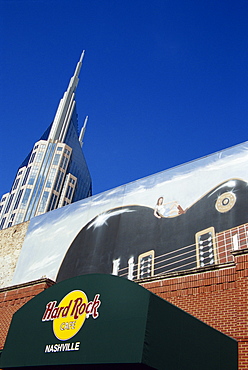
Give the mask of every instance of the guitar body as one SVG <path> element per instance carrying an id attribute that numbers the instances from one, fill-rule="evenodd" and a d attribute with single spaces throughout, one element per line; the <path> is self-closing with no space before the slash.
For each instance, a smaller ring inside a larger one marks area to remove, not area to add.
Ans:
<path id="1" fill-rule="evenodd" d="M 125 206 L 109 210 L 95 218 L 82 228 L 72 243 L 67 252 L 62 263 L 57 277 L 57 281 L 84 274 L 93 273 L 112 273 L 134 279 L 141 278 L 173 271 L 184 270 L 214 263 L 218 263 L 218 253 L 215 241 L 216 234 L 248 222 L 248 182 L 236 179 L 231 179 L 217 186 L 182 213 L 174 217 L 160 218 L 155 217 L 153 208 L 136 205 Z"/>

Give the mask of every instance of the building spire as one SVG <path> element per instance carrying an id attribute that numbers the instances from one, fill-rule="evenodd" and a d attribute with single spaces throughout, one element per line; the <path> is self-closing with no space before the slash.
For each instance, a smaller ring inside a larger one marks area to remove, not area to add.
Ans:
<path id="1" fill-rule="evenodd" d="M 73 76 L 70 81 L 67 91 L 71 88 L 69 87 L 73 87 L 73 91 L 75 91 L 79 81 L 79 78 L 78 78 L 82 65 L 83 58 L 84 56 L 85 50 L 83 50 L 82 54 L 81 54 L 79 62 L 78 62 Z"/>
<path id="2" fill-rule="evenodd" d="M 65 138 L 70 121 L 75 107 L 75 93 L 79 80 L 78 76 L 80 72 L 85 51 L 83 51 L 77 64 L 74 74 L 70 80 L 68 87 L 63 97 L 60 101 L 50 132 L 48 139 L 53 141 L 57 140 L 63 142 Z"/>
<path id="3" fill-rule="evenodd" d="M 88 120 L 88 116 L 86 116 L 83 127 L 82 128 L 80 132 L 79 138 L 79 142 L 81 147 L 83 146 L 83 140 L 86 128 L 86 127 Z"/>

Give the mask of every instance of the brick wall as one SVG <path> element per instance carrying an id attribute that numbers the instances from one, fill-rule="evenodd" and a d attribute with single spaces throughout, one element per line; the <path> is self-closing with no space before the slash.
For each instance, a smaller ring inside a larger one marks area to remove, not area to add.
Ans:
<path id="1" fill-rule="evenodd" d="M 14 286 L 8 288 L 0 289 L 0 350 L 3 348 L 6 338 L 9 327 L 13 314 L 27 302 L 38 294 L 40 293 L 55 283 L 48 279 L 42 279 L 36 281 L 25 284 Z"/>
<path id="2" fill-rule="evenodd" d="M 205 269 L 197 269 L 192 273 L 179 273 L 151 281 L 141 282 L 141 285 L 175 305 L 189 313 L 216 329 L 230 336 L 238 341 L 239 355 L 239 370 L 248 370 L 248 317 L 247 312 L 248 304 L 248 249 L 244 249 L 233 253 L 233 258 L 234 262 Z"/>

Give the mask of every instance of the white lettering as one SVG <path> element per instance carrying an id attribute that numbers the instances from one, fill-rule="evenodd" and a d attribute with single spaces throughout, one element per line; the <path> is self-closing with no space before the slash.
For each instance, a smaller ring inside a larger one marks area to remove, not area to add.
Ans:
<path id="1" fill-rule="evenodd" d="M 56 352 L 72 351 L 76 351 L 80 349 L 80 342 L 73 342 L 71 343 L 49 344 L 51 345 L 47 344 L 45 347 L 44 353 Z"/>
<path id="2" fill-rule="evenodd" d="M 75 330 L 76 321 L 71 321 L 69 322 L 65 322 L 61 323 L 60 328 L 61 331 L 66 330 Z"/>

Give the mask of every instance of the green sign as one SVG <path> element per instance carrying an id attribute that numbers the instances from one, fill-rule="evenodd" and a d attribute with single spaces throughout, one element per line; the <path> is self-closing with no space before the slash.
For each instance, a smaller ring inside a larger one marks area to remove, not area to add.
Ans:
<path id="1" fill-rule="evenodd" d="M 38 295 L 26 304 L 14 315 L 4 349 L 1 357 L 0 368 L 6 368 L 73 365 L 87 365 L 94 364 L 99 367 L 105 364 L 126 364 L 127 368 L 131 366 L 146 366 L 157 369 L 180 369 L 233 370 L 237 369 L 237 342 L 215 330 L 133 282 L 123 278 L 109 275 L 94 274 L 81 276 L 64 281 L 55 285 Z"/>

